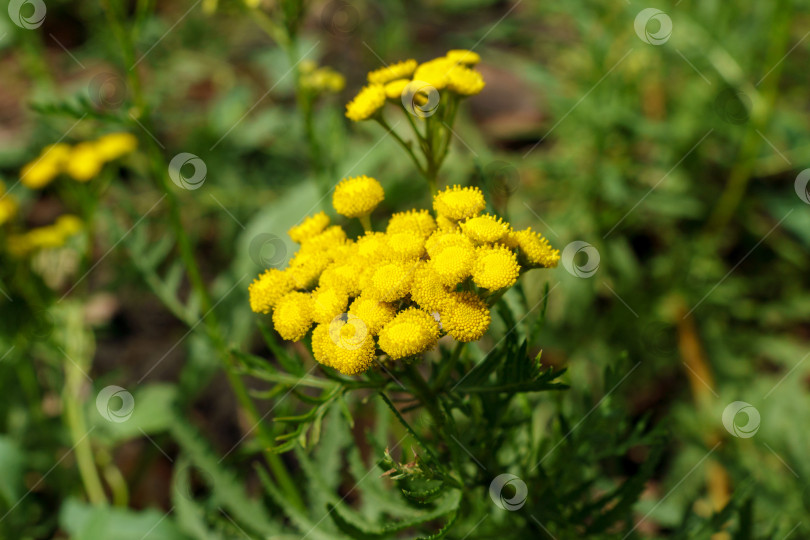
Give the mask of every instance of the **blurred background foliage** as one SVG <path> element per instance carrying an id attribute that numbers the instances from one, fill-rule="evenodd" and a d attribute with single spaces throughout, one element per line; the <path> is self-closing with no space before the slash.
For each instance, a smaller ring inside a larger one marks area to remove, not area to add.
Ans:
<path id="1" fill-rule="evenodd" d="M 319 445 L 282 456 L 307 508 L 287 499 L 255 469 L 262 444 L 238 409 L 211 340 L 196 325 L 203 304 L 183 277 L 169 207 L 156 186 L 146 148 L 170 158 L 181 151 L 200 155 L 208 169 L 203 189 L 176 192 L 182 221 L 228 346 L 271 357 L 247 306 L 247 284 L 268 262 L 289 259 L 295 246 L 273 242 L 270 254 L 256 238 L 269 234 L 287 242 L 285 231 L 310 212 L 331 209 L 325 192 L 344 175 L 370 174 L 387 189 L 382 213 L 429 205 L 428 193 L 400 148 L 375 125 L 347 124 L 342 107 L 381 61 L 432 58 L 451 48 L 475 48 L 488 87 L 462 110 L 442 181 L 482 186 L 496 211 L 517 226 L 539 229 L 559 250 L 576 240 L 596 247 L 600 266 L 590 278 L 578 277 L 563 267 L 526 280 L 507 300 L 521 322 L 513 333 L 548 365 L 564 369 L 569 390 L 520 398 L 521 428 L 495 465 L 508 472 L 514 463 L 541 463 L 546 478 L 530 482 L 525 512 L 498 512 L 482 488 L 449 537 L 558 537 L 797 538 L 810 536 L 807 451 L 810 315 L 810 207 L 794 190 L 796 175 L 810 164 L 808 101 L 810 3 L 803 0 L 653 2 L 672 19 L 672 36 L 660 46 L 643 42 L 633 29 L 634 19 L 647 3 L 604 1 L 549 2 L 477 0 L 401 2 L 258 2 L 53 1 L 39 30 L 25 30 L 0 16 L 0 176 L 26 212 L 24 226 L 42 225 L 89 198 L 54 185 L 39 193 L 17 185 L 20 169 L 50 143 L 88 140 L 108 131 L 128 131 L 140 138 L 142 150 L 108 172 L 95 214 L 88 257 L 73 263 L 62 258 L 22 266 L 3 253 L 0 436 L 0 537 L 142 538 L 337 537 L 362 519 L 411 518 L 423 511 L 394 502 L 374 465 L 387 445 L 406 462 L 418 447 L 378 400 L 353 401 L 354 439 L 338 407 L 330 408 Z M 70 412 L 73 391 L 82 396 L 96 462 L 114 506 L 92 506 L 83 491 Z M 347 78 L 345 91 L 306 100 L 295 80 L 302 57 L 337 70 Z M 588 504 L 635 474 L 644 480 L 614 499 L 630 526 L 598 532 Z M 109 424 L 95 412 L 94 395 L 111 383 L 132 390 L 137 407 L 129 422 Z M 745 400 L 761 412 L 760 430 L 751 438 L 733 438 L 720 421 L 726 405 Z M 257 403 L 259 417 L 301 413 L 296 401 L 274 394 Z M 31 299 L 47 297 L 42 268 L 65 275 L 47 306 Z M 342 502 L 365 515 L 324 519 L 325 507 Z M 122 47 L 121 32 L 134 40 L 131 52 Z M 496 319 L 492 336 L 509 329 Z M 479 357 L 497 344 L 484 340 Z M 269 388 L 253 379 L 251 391 Z"/>

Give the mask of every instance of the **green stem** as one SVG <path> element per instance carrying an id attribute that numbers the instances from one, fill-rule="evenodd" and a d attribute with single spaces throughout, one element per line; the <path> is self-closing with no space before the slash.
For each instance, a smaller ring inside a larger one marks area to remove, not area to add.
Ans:
<path id="1" fill-rule="evenodd" d="M 427 172 L 421 164 L 412 150 L 410 145 L 400 137 L 382 117 L 379 115 L 374 119 L 387 130 L 408 154 L 423 177 L 428 178 Z"/>
<path id="2" fill-rule="evenodd" d="M 198 296 L 207 334 L 223 361 L 225 372 L 240 404 L 257 432 L 257 436 L 266 449 L 264 454 L 269 466 L 291 504 L 300 509 L 305 508 L 298 489 L 293 482 L 280 457 L 268 450 L 272 445 L 272 439 L 267 432 L 242 380 L 235 371 L 230 355 L 223 339 L 217 319 L 213 312 L 211 298 L 201 275 L 190 240 L 183 225 L 177 197 L 170 185 L 166 173 L 168 167 L 157 143 L 150 137 L 141 137 L 146 141 L 151 168 L 156 182 L 168 201 L 170 222 L 177 239 L 180 255 L 185 267 L 187 276 L 194 291 Z M 149 113 L 143 98 L 138 70 L 133 68 L 129 72 L 134 102 L 142 105 L 140 111 L 141 123 L 146 131 L 153 133 Z M 115 32 L 122 41 L 125 56 L 130 55 L 134 48 L 130 34 L 125 31 L 117 12 L 108 8 L 108 16 Z M 140 126 L 133 120 L 133 130 L 139 130 Z"/>
<path id="3" fill-rule="evenodd" d="M 373 231 L 369 215 L 365 215 L 358 218 L 365 232 L 369 232 Z"/>
<path id="4" fill-rule="evenodd" d="M 462 342 L 458 342 L 455 347 L 449 360 L 443 364 L 432 386 L 433 392 L 439 392 L 444 386 L 451 374 L 457 362 L 466 343 Z"/>

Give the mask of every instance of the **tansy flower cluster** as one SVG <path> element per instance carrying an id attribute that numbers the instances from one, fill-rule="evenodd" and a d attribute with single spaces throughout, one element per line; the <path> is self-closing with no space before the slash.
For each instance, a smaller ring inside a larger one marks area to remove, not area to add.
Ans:
<path id="1" fill-rule="evenodd" d="M 86 182 L 97 176 L 105 163 L 116 160 L 134 150 L 137 146 L 137 139 L 129 133 L 111 133 L 92 141 L 81 142 L 73 146 L 63 143 L 52 144 L 43 148 L 39 156 L 23 167 L 20 173 L 20 181 L 26 186 L 32 189 L 40 189 L 48 185 L 63 172 L 79 182 Z"/>
<path id="2" fill-rule="evenodd" d="M 434 195 L 433 213 L 422 208 L 392 214 L 384 231 L 367 231 L 357 238 L 348 238 L 343 228 L 332 223 L 324 211 L 309 217 L 289 231 L 290 237 L 301 246 L 284 270 L 272 268 L 260 275 L 249 287 L 251 310 L 272 316 L 273 327 L 286 340 L 299 341 L 312 330 L 312 351 L 317 361 L 348 375 L 363 373 L 378 359 L 395 360 L 419 355 L 435 347 L 439 338 L 445 334 L 460 342 L 478 341 L 490 327 L 490 302 L 515 283 L 520 274 L 527 269 L 557 266 L 560 256 L 541 235 L 529 229 L 517 231 L 499 217 L 484 213 L 486 202 L 479 188 L 452 186 Z M 362 176 L 343 180 L 334 190 L 333 205 L 338 214 L 348 217 L 367 218 L 385 195 L 376 179 Z"/>
<path id="3" fill-rule="evenodd" d="M 485 84 L 481 74 L 472 67 L 480 61 L 479 55 L 475 52 L 463 50 L 451 50 L 444 56 L 419 64 L 413 59 L 403 61 L 369 72 L 367 77 L 368 82 L 346 107 L 346 117 L 353 121 L 362 121 L 374 117 L 384 106 L 387 100 L 402 106 L 403 96 L 419 105 L 424 105 L 428 100 L 427 89 L 438 91 L 441 96 L 446 92 L 451 96 L 464 97 L 480 93 Z"/>
<path id="4" fill-rule="evenodd" d="M 340 92 L 345 87 L 345 78 L 340 73 L 329 67 L 325 66 L 319 67 L 314 61 L 308 60 L 302 60 L 299 67 L 299 72 L 301 87 L 305 90 L 315 94 L 326 93 L 324 92 L 335 93 Z"/>
<path id="5" fill-rule="evenodd" d="M 9 235 L 7 239 L 8 250 L 13 256 L 21 257 L 40 250 L 61 247 L 65 245 L 69 239 L 82 231 L 83 225 L 79 218 L 70 214 L 61 215 L 52 225 L 33 228 L 23 233 Z"/>

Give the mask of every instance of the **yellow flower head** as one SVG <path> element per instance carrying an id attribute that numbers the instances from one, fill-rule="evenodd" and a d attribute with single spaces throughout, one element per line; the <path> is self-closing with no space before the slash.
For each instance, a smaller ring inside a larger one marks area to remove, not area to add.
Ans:
<path id="1" fill-rule="evenodd" d="M 483 78 L 479 72 L 462 65 L 457 65 L 450 70 L 447 75 L 447 89 L 462 96 L 468 96 L 475 95 L 481 92 L 485 85 Z"/>
<path id="2" fill-rule="evenodd" d="M 414 277 L 411 289 L 411 299 L 415 302 L 423 309 L 429 311 L 437 311 L 442 307 L 449 296 L 449 292 L 447 288 L 433 269 L 428 265 L 420 265 L 414 273 Z"/>
<path id="3" fill-rule="evenodd" d="M 429 238 L 426 243 L 426 248 L 428 253 L 431 257 L 435 257 L 439 253 L 447 247 L 454 246 L 459 246 L 473 248 L 474 246 L 473 242 L 465 235 L 459 232 L 453 232 L 447 233 L 438 231 Z"/>
<path id="4" fill-rule="evenodd" d="M 453 62 L 470 66 L 478 64 L 481 59 L 478 53 L 469 50 L 457 49 L 447 51 L 446 57 Z"/>
<path id="5" fill-rule="evenodd" d="M 345 79 L 343 75 L 331 68 L 326 66 L 315 69 L 316 65 L 312 62 L 306 65 L 302 61 L 301 66 L 301 86 L 306 89 L 316 93 L 323 92 L 329 92 L 336 93 L 341 91 L 345 85 Z"/>
<path id="6" fill-rule="evenodd" d="M 302 248 L 292 258 L 286 271 L 289 275 L 295 288 L 302 289 L 308 288 L 316 282 L 321 274 L 332 261 L 326 252 L 314 250 L 306 250 Z"/>
<path id="7" fill-rule="evenodd" d="M 308 217 L 301 223 L 289 229 L 288 234 L 293 241 L 301 244 L 306 240 L 320 234 L 330 224 L 330 218 L 323 211 Z"/>
<path id="8" fill-rule="evenodd" d="M 393 259 L 405 261 L 412 261 L 421 258 L 425 251 L 425 238 L 420 235 L 414 234 L 410 232 L 400 232 L 387 235 L 390 255 Z"/>
<path id="9" fill-rule="evenodd" d="M 339 226 L 335 225 L 327 228 L 322 232 L 304 240 L 301 247 L 303 251 L 311 253 L 319 253 L 332 258 L 335 253 L 344 248 L 347 243 L 347 239 L 345 231 Z"/>
<path id="10" fill-rule="evenodd" d="M 384 106 L 386 99 L 385 91 L 383 86 L 378 84 L 372 84 L 362 88 L 352 101 L 347 104 L 345 116 L 355 122 L 362 121 L 368 119 Z"/>
<path id="11" fill-rule="evenodd" d="M 289 274 L 283 271 L 276 269 L 268 269 L 251 283 L 249 287 L 249 297 L 251 309 L 256 313 L 268 313 L 278 301 L 283 296 L 292 290 L 293 284 Z"/>
<path id="12" fill-rule="evenodd" d="M 415 263 L 408 263 L 396 261 L 392 261 L 375 268 L 371 268 L 364 280 L 363 291 L 371 297 L 384 302 L 392 302 L 401 298 L 408 294 L 413 278 L 413 274 L 415 267 Z"/>
<path id="13" fill-rule="evenodd" d="M 479 188 L 475 187 L 461 187 L 456 185 L 452 187 L 448 187 L 434 196 L 433 207 L 437 214 L 456 221 L 476 216 L 485 208 L 486 204 L 483 194 Z"/>
<path id="14" fill-rule="evenodd" d="M 491 320 L 490 311 L 485 302 L 474 293 L 470 292 L 463 292 L 459 293 L 451 293 L 440 311 L 441 325 L 443 330 L 457 341 L 462 342 L 470 342 L 478 340 L 485 334 L 489 327 Z"/>
<path id="15" fill-rule="evenodd" d="M 410 82 L 410 79 L 398 79 L 385 84 L 384 89 L 385 94 L 388 99 L 395 100 L 401 99 L 402 94 Z"/>
<path id="16" fill-rule="evenodd" d="M 454 232 L 459 230 L 459 227 L 456 221 L 450 219 L 444 216 L 439 215 L 436 219 L 437 226 L 440 231 L 445 232 Z"/>
<path id="17" fill-rule="evenodd" d="M 338 289 L 344 291 L 348 296 L 353 297 L 360 294 L 359 276 L 361 272 L 362 268 L 351 262 L 344 263 L 340 262 L 336 262 L 329 265 L 323 272 L 320 277 L 319 282 L 319 287 Z"/>
<path id="18" fill-rule="evenodd" d="M 507 235 L 510 230 L 510 226 L 500 218 L 488 214 L 471 218 L 461 223 L 462 231 L 473 240 L 479 243 L 489 243 L 498 241 Z"/>
<path id="19" fill-rule="evenodd" d="M 388 66 L 377 69 L 368 73 L 368 82 L 372 84 L 384 85 L 392 81 L 399 79 L 409 79 L 416 69 L 417 65 L 416 60 L 410 59 L 392 64 Z"/>
<path id="20" fill-rule="evenodd" d="M 436 222 L 430 214 L 428 210 L 413 210 L 393 214 L 388 223 L 386 231 L 389 234 L 408 232 L 420 235 L 427 239 L 437 228 Z"/>
<path id="21" fill-rule="evenodd" d="M 342 290 L 333 288 L 317 288 L 312 293 L 312 317 L 315 322 L 324 324 L 330 322 L 337 316 L 345 312 L 348 305 L 348 296 L 346 292 Z"/>
<path id="22" fill-rule="evenodd" d="M 365 216 L 371 213 L 384 198 L 384 191 L 379 182 L 374 178 L 364 175 L 352 178 L 344 179 L 335 187 L 333 195 L 333 206 L 338 213 L 350 218 L 355 218 Z"/>
<path id="23" fill-rule="evenodd" d="M 57 143 L 44 147 L 37 158 L 23 167 L 20 173 L 20 179 L 23 185 L 31 189 L 40 189 L 46 186 L 57 176 L 63 171 L 71 152 L 70 146 L 63 143 Z"/>
<path id="24" fill-rule="evenodd" d="M 278 300 L 275 306 L 272 318 L 274 327 L 283 339 L 290 341 L 298 341 L 304 337 L 313 323 L 312 312 L 312 300 L 310 294 L 302 292 L 293 291 L 288 293 Z"/>
<path id="25" fill-rule="evenodd" d="M 473 264 L 476 258 L 475 250 L 471 246 L 461 245 L 451 245 L 445 247 L 432 256 L 429 265 L 434 272 L 441 283 L 449 287 L 453 287 L 465 279 L 471 272 Z"/>
<path id="26" fill-rule="evenodd" d="M 13 218 L 17 211 L 17 204 L 15 200 L 10 195 L 6 195 L 0 199 L 0 226 L 7 222 L 12 218 Z M 0 190 L 0 195 L 2 195 L 2 190 Z"/>
<path id="27" fill-rule="evenodd" d="M 354 300 L 349 309 L 348 313 L 360 318 L 364 323 L 368 332 L 372 335 L 377 335 L 382 327 L 395 317 L 396 311 L 392 305 L 382 302 L 374 298 L 365 295 L 361 295 Z"/>
<path id="28" fill-rule="evenodd" d="M 433 316 L 426 312 L 416 308 L 408 308 L 384 326 L 379 335 L 379 347 L 394 360 L 423 353 L 436 345 L 440 331 L 438 323 Z"/>
<path id="29" fill-rule="evenodd" d="M 560 259 L 560 251 L 552 248 L 547 239 L 530 228 L 510 233 L 506 240 L 507 245 L 514 248 L 519 248 L 522 257 L 529 265 L 550 268 L 556 267 Z"/>
<path id="30" fill-rule="evenodd" d="M 100 172 L 104 162 L 102 158 L 97 151 L 95 144 L 88 142 L 82 142 L 73 147 L 67 160 L 65 167 L 67 173 L 76 180 L 82 182 L 86 182 L 97 176 Z"/>
<path id="31" fill-rule="evenodd" d="M 437 90 L 441 90 L 446 87 L 448 80 L 447 72 L 455 64 L 445 57 L 440 57 L 423 63 L 418 66 L 413 75 L 413 80 L 427 83 Z"/>
<path id="32" fill-rule="evenodd" d="M 65 214 L 58 217 L 54 225 L 55 228 L 66 238 L 74 235 L 80 232 L 83 228 L 83 224 L 80 218 L 71 214 Z"/>
<path id="33" fill-rule="evenodd" d="M 499 245 L 491 247 L 482 247 L 478 249 L 476 259 L 473 267 L 472 276 L 474 282 L 477 286 L 491 290 L 496 290 L 511 286 L 515 283 L 520 271 L 520 267 L 513 252 L 505 246 Z"/>
<path id="34" fill-rule="evenodd" d="M 136 137 L 129 133 L 111 133 L 101 137 L 94 142 L 95 147 L 98 157 L 104 161 L 112 161 L 132 152 L 137 148 L 138 142 Z"/>
<path id="35" fill-rule="evenodd" d="M 344 320 L 340 317 L 329 324 L 318 324 L 313 332 L 312 341 L 313 355 L 319 363 L 333 368 L 346 375 L 354 375 L 364 372 L 373 364 L 375 357 L 375 348 L 373 339 L 362 326 L 362 322 L 355 317 L 350 316 Z"/>
<path id="36" fill-rule="evenodd" d="M 368 232 L 356 241 L 357 248 L 357 256 L 367 262 L 375 263 L 390 257 L 390 251 L 387 234 L 379 232 Z"/>

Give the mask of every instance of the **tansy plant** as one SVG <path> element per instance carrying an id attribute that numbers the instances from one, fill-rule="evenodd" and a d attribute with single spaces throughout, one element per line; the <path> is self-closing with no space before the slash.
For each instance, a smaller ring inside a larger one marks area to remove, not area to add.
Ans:
<path id="1" fill-rule="evenodd" d="M 353 421 L 346 394 L 373 391 L 419 445 L 412 462 L 399 463 L 386 448 L 379 464 L 410 503 L 421 505 L 420 520 L 406 520 L 378 529 L 359 521 L 344 505 L 330 505 L 330 516 L 343 531 L 354 537 L 384 537 L 443 518 L 440 536 L 448 531 L 460 509 L 462 495 L 490 480 L 467 458 L 460 440 L 493 441 L 505 432 L 498 411 L 506 411 L 510 400 L 520 393 L 564 388 L 554 380 L 561 372 L 542 368 L 538 358 L 530 358 L 526 340 L 519 342 L 513 331 L 517 323 L 503 297 L 528 270 L 556 267 L 561 256 L 542 235 L 529 228 L 518 230 L 502 218 L 487 212 L 487 202 L 479 187 L 454 185 L 437 191 L 436 173 L 448 149 L 447 131 L 461 99 L 483 89 L 482 77 L 470 67 L 479 57 L 470 51 L 452 51 L 447 56 L 418 65 L 410 59 L 369 73 L 369 83 L 347 106 L 347 116 L 353 120 L 373 119 L 388 127 L 382 113 L 387 102 L 406 110 L 421 150 L 422 161 L 401 138 L 403 147 L 428 179 L 433 192 L 432 209 L 412 208 L 379 221 L 373 214 L 386 195 L 381 183 L 367 175 L 345 178 L 334 187 L 332 204 L 337 215 L 359 221 L 364 231 L 355 238 L 323 212 L 311 215 L 287 232 L 300 247 L 285 268 L 269 268 L 249 285 L 250 308 L 270 320 L 276 333 L 285 340 L 305 343 L 327 378 L 312 376 L 265 330 L 266 341 L 289 374 L 280 373 L 259 358 L 239 353 L 246 372 L 279 384 L 268 395 L 277 395 L 288 389 L 313 407 L 306 414 L 276 417 L 274 453 L 296 449 L 319 441 L 322 420 L 333 404 L 339 404 L 350 425 Z M 475 343 L 485 338 L 498 315 L 501 320 L 486 354 Z M 434 114 L 411 116 L 409 100 L 423 107 L 433 102 Z M 413 426 L 413 413 L 425 410 L 421 427 Z M 278 425 L 293 424 L 294 430 L 279 434 Z M 298 386 L 322 391 L 318 396 L 298 390 Z M 489 442 L 487 460 L 498 461 Z"/>
<path id="2" fill-rule="evenodd" d="M 368 82 L 346 107 L 346 117 L 356 122 L 372 119 L 382 125 L 404 149 L 430 186 L 432 193 L 436 193 L 438 172 L 448 152 L 453 132 L 452 127 L 460 102 L 465 98 L 480 93 L 485 85 L 483 78 L 474 67 L 481 59 L 476 52 L 465 50 L 451 50 L 444 56 L 419 64 L 413 59 L 398 62 L 368 73 Z M 418 147 L 415 152 L 412 143 L 403 139 L 388 123 L 385 112 L 387 103 L 404 112 Z"/>

